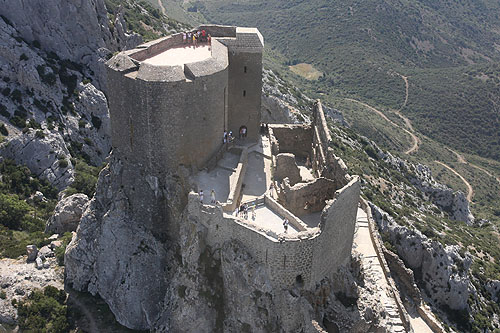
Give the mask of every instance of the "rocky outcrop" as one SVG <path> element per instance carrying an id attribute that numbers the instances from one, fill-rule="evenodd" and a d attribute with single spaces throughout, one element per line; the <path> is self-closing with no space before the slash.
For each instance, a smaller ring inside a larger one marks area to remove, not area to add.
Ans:
<path id="1" fill-rule="evenodd" d="M 103 0 L 82 1 L 74 0 L 69 1 L 57 0 L 43 1 L 45 0 L 15 1 L 2 0 L 0 8 L 0 12 L 16 29 L 21 37 L 29 43 L 38 43 L 42 49 L 54 52 L 62 59 L 67 59 L 87 67 L 96 75 L 97 86 L 102 88 L 105 81 L 105 76 L 103 56 L 127 46 L 136 46 L 142 41 L 137 34 L 126 34 L 122 15 L 117 15 L 116 21 L 118 25 L 115 35 L 109 29 L 107 11 Z"/>
<path id="2" fill-rule="evenodd" d="M 60 190 L 62 190 L 74 181 L 74 171 L 69 152 L 63 139 L 60 134 L 47 131 L 38 132 L 30 129 L 27 133 L 18 135 L 10 139 L 7 145 L 0 148 L 0 152 L 2 156 L 13 159 L 16 163 L 25 165 L 38 177 L 46 179 Z"/>
<path id="3" fill-rule="evenodd" d="M 70 160 L 71 154 L 87 158 L 88 162 L 98 165 L 102 163 L 110 150 L 110 137 L 109 118 L 106 99 L 103 93 L 95 87 L 97 81 L 81 83 L 92 76 L 92 70 L 79 64 L 63 59 L 55 53 L 51 53 L 31 44 L 14 27 L 17 21 L 0 19 L 0 85 L 0 120 L 8 126 L 9 134 L 0 149 L 0 155 L 13 159 L 19 164 L 27 165 L 34 174 L 48 180 L 59 189 L 64 189 L 73 181 L 74 173 L 73 166 Z M 31 130 L 19 130 L 25 126 Z M 9 2 L 9 6 L 13 6 L 15 2 Z"/>
<path id="4" fill-rule="evenodd" d="M 460 191 L 454 191 L 450 188 L 444 185 L 439 183 L 432 177 L 432 173 L 430 169 L 427 165 L 418 164 L 414 165 L 398 157 L 394 156 L 388 152 L 383 151 L 375 145 L 374 145 L 378 152 L 378 156 L 402 173 L 406 175 L 412 184 L 430 199 L 434 204 L 444 211 L 448 213 L 451 219 L 464 222 L 468 225 L 473 225 L 475 219 L 470 210 L 469 204 L 464 193 Z"/>
<path id="5" fill-rule="evenodd" d="M 76 231 L 79 222 L 85 207 L 89 200 L 88 196 L 84 194 L 79 193 L 66 197 L 59 201 L 51 218 L 47 222 L 45 230 L 46 233 L 60 233 Z"/>
<path id="6" fill-rule="evenodd" d="M 55 262 L 56 258 L 48 258 L 46 261 L 48 269 L 38 269 L 35 262 L 26 262 L 26 257 L 17 260 L 11 259 L 0 259 L 0 292 L 5 292 L 6 298 L 0 298 L 0 324 L 5 323 L 11 325 L 16 323 L 17 317 L 17 310 L 12 304 L 13 299 L 18 301 L 30 294 L 31 291 L 43 288 L 48 285 L 54 286 L 59 289 L 63 289 L 64 279 L 64 272 L 62 268 L 57 266 Z"/>
<path id="7" fill-rule="evenodd" d="M 407 266 L 412 269 L 418 282 L 426 294 L 428 300 L 439 306 L 447 306 L 455 310 L 463 310 L 468 308 L 467 302 L 469 294 L 469 270 L 472 260 L 469 254 L 460 254 L 458 246 L 444 246 L 439 242 L 431 240 L 417 230 L 411 230 L 404 226 L 398 225 L 393 218 L 374 204 L 370 203 L 373 216 L 378 225 L 380 232 L 390 238 L 396 249 L 398 254 Z"/>

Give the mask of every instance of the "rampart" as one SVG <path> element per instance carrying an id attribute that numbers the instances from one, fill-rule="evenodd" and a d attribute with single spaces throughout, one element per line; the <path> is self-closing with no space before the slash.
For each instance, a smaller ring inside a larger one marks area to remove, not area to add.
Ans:
<path id="1" fill-rule="evenodd" d="M 266 268 L 274 288 L 278 289 L 292 287 L 297 283 L 300 287 L 311 288 L 320 280 L 333 274 L 339 266 L 349 261 L 354 231 L 354 225 L 360 188 L 358 177 L 354 177 L 345 187 L 336 192 L 335 198 L 328 203 L 322 213 L 320 228 L 310 228 L 292 237 L 279 238 L 279 235 L 258 228 L 250 222 L 241 219 L 224 213 L 221 206 L 202 205 L 199 201 L 199 196 L 193 192 L 189 195 L 189 219 L 206 227 L 208 245 L 216 248 L 221 247 L 224 242 L 235 240 L 239 241 L 246 246 L 254 258 Z"/>

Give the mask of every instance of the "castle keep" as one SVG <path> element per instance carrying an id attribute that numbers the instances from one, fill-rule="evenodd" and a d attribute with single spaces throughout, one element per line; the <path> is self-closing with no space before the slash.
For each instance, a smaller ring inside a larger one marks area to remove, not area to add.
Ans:
<path id="1" fill-rule="evenodd" d="M 262 128 L 260 122 L 261 103 L 263 38 L 257 29 L 221 26 L 202 26 L 197 29 L 204 30 L 212 37 L 210 44 L 201 44 L 196 47 L 184 44 L 181 34 L 172 35 L 118 54 L 108 61 L 109 101 L 112 129 L 112 147 L 124 163 L 133 164 L 151 176 L 147 182 L 154 190 L 166 170 L 174 174 L 182 169 L 187 195 L 185 218 L 203 229 L 207 245 L 214 249 L 221 248 L 226 241 L 237 241 L 244 245 L 255 260 L 265 268 L 273 288 L 310 288 L 323 279 L 332 275 L 350 260 L 360 189 L 358 177 L 349 175 L 342 160 L 333 154 L 332 142 L 320 101 L 315 102 L 312 122 L 304 124 L 275 124 Z M 223 143 L 223 131 L 232 131 L 237 138 L 233 142 Z M 294 323 L 293 311 L 287 311 L 284 300 L 282 315 Z M 238 138 L 241 127 L 247 129 L 248 137 Z M 247 214 L 238 213 L 237 208 L 244 205 L 249 208 Z M 216 193 L 216 204 L 209 198 L 212 190 Z M 290 223 L 286 231 L 282 225 L 285 219 Z M 203 189 L 204 197 L 199 194 Z"/>
<path id="2" fill-rule="evenodd" d="M 200 43 L 196 48 L 191 44 L 185 44 L 180 33 L 144 44 L 134 49 L 119 53 L 107 63 L 109 94 L 108 98 L 112 127 L 112 147 L 133 161 L 139 162 L 152 171 L 166 169 L 175 170 L 181 165 L 202 169 L 211 158 L 215 156 L 221 147 L 224 131 L 231 131 L 237 135 L 241 127 L 246 127 L 249 140 L 257 140 L 260 121 L 262 62 L 263 39 L 258 29 L 220 26 L 203 26 L 199 28 L 212 36 L 210 44 Z"/>

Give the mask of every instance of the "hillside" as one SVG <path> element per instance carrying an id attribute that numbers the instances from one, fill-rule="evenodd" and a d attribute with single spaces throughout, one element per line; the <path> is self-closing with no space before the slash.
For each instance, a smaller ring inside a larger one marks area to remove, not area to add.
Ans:
<path id="1" fill-rule="evenodd" d="M 377 106 L 397 108 L 404 102 L 400 93 L 403 83 L 394 72 L 409 76 L 417 89 L 413 90 L 410 102 L 402 112 L 414 121 L 418 130 L 438 141 L 450 145 L 459 150 L 472 152 L 485 157 L 500 159 L 499 137 L 500 123 L 492 116 L 498 112 L 498 62 L 500 58 L 500 24 L 497 15 L 500 5 L 493 1 L 440 2 L 422 1 L 380 1 L 376 2 L 356 1 L 286 1 L 240 1 L 208 0 L 198 2 L 198 7 L 208 20 L 217 23 L 255 25 L 262 31 L 273 53 L 282 54 L 283 58 L 276 57 L 272 62 L 283 71 L 285 64 L 309 63 L 325 74 L 318 82 L 301 82 L 312 93 L 324 92 L 329 95 L 359 98 Z"/>

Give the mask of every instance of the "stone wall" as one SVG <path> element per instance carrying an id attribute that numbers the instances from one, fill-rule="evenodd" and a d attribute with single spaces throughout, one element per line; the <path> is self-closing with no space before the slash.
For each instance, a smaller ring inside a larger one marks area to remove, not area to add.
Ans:
<path id="1" fill-rule="evenodd" d="M 292 186 L 287 182 L 282 183 L 282 188 L 278 195 L 279 201 L 287 204 L 285 205 L 294 215 L 301 216 L 321 211 L 326 205 L 326 201 L 334 197 L 335 193 L 338 188 L 335 182 L 326 178 L 316 178 L 314 181 L 306 183 L 299 183 Z"/>
<path id="2" fill-rule="evenodd" d="M 274 288 L 293 287 L 296 283 L 306 288 L 312 288 L 316 282 L 334 273 L 340 265 L 347 263 L 350 259 L 357 206 L 359 195 L 359 181 L 356 176 L 348 185 L 336 192 L 336 198 L 329 202 L 322 215 L 321 231 L 317 228 L 313 228 L 308 231 L 300 232 L 296 237 L 287 237 L 279 241 L 275 235 L 268 235 L 264 230 L 260 230 L 250 223 L 229 215 L 224 215 L 221 207 L 200 204 L 197 194 L 193 192 L 189 195 L 188 214 L 191 221 L 200 223 L 207 228 L 207 241 L 210 246 L 218 248 L 227 241 L 237 240 L 244 244 L 255 259 L 265 267 L 269 275 Z"/>
<path id="3" fill-rule="evenodd" d="M 247 132 L 248 140 L 257 141 L 260 129 L 262 78 L 262 53 L 238 52 L 234 52 L 229 47 L 229 77 L 228 110 L 230 110 L 228 114 L 228 129 L 237 136 L 241 126 L 247 126 Z"/>
<path id="4" fill-rule="evenodd" d="M 311 144 L 313 141 L 313 133 L 311 125 L 269 125 L 270 138 L 272 147 L 272 154 L 276 155 L 280 153 L 291 153 L 304 158 L 310 155 L 311 151 Z"/>
<path id="5" fill-rule="evenodd" d="M 262 80 L 262 59 L 263 39 L 257 29 L 217 26 L 203 26 L 198 29 L 205 29 L 214 36 L 212 40 L 211 57 L 202 61 L 176 66 L 155 66 L 142 61 L 178 45 L 182 45 L 182 34 L 177 34 L 144 44 L 135 49 L 119 53 L 107 62 L 109 92 L 108 96 L 112 131 L 112 147 L 120 152 L 125 157 L 154 170 L 170 169 L 175 170 L 181 165 L 197 169 L 204 168 L 209 161 L 217 160 L 217 155 L 222 145 L 222 135 L 225 130 L 231 130 L 237 136 L 241 126 L 246 126 L 248 140 L 256 140 L 259 133 Z"/>
<path id="6" fill-rule="evenodd" d="M 179 165 L 193 165 L 200 168 L 218 151 L 222 144 L 222 134 L 224 130 L 224 96 L 227 85 L 227 70 L 223 70 L 212 75 L 204 76 L 191 81 L 163 82 L 156 81 L 150 82 L 129 77 L 110 69 L 108 75 L 109 97 L 108 95 L 112 132 L 112 146 L 128 158 L 154 170 L 160 170 L 164 168 L 176 170 Z"/>

